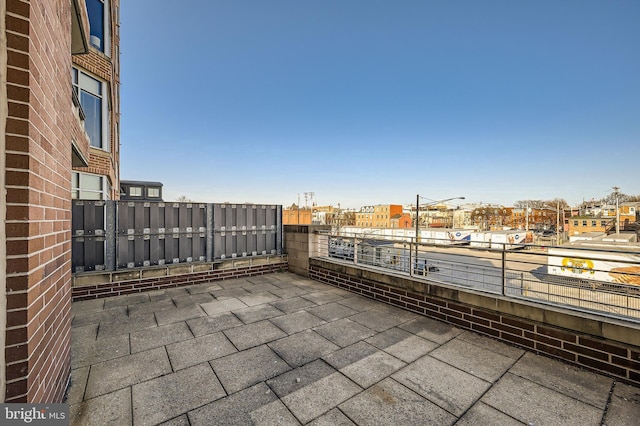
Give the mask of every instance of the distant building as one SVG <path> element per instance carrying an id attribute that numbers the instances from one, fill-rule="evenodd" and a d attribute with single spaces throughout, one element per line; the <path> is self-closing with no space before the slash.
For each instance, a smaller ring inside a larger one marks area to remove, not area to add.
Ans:
<path id="1" fill-rule="evenodd" d="M 513 208 L 501 206 L 493 206 L 485 205 L 487 206 L 478 207 L 473 210 L 471 214 L 471 219 L 476 227 L 481 230 L 501 230 L 507 228 L 513 228 Z"/>
<path id="2" fill-rule="evenodd" d="M 555 229 L 558 217 L 557 216 L 557 211 L 552 208 L 541 208 L 512 208 L 511 227 L 514 229 L 541 230 Z M 562 210 L 559 217 L 564 218 L 564 212 Z"/>
<path id="3" fill-rule="evenodd" d="M 356 212 L 356 227 L 373 227 L 374 206 L 362 206 L 360 211 Z"/>
<path id="4" fill-rule="evenodd" d="M 619 230 L 624 231 L 637 231 L 640 227 L 639 223 L 640 207 L 640 202 L 625 202 L 619 204 L 617 213 L 615 205 L 605 204 L 591 204 L 582 209 L 581 214 L 568 218 L 568 231 L 570 235 L 594 232 L 609 233 L 615 231 L 617 215 L 620 217 Z"/>
<path id="5" fill-rule="evenodd" d="M 411 215 L 407 213 L 403 213 L 399 214 L 396 214 L 392 217 L 390 222 L 391 228 L 409 228 L 413 227 L 413 221 Z"/>
<path id="6" fill-rule="evenodd" d="M 360 211 L 355 213 L 356 219 L 356 226 L 361 227 L 386 228 L 391 228 L 391 218 L 398 214 L 402 215 L 403 209 L 401 205 L 388 204 L 388 205 L 365 206 L 360 209 Z"/>
<path id="7" fill-rule="evenodd" d="M 120 199 L 127 201 L 163 201 L 162 194 L 162 190 L 163 184 L 159 182 L 143 181 L 138 181 L 120 180 Z"/>
<path id="8" fill-rule="evenodd" d="M 569 219 L 569 235 L 576 235 L 586 233 L 606 233 L 615 227 L 615 218 L 605 217 L 601 215 L 580 215 L 578 216 L 574 216 Z"/>
<path id="9" fill-rule="evenodd" d="M 355 226 L 355 212 L 345 209 L 341 209 L 340 207 L 328 206 L 314 206 L 312 209 L 312 223 L 320 225 L 331 225 L 336 227 L 349 226 Z"/>
<path id="10" fill-rule="evenodd" d="M 454 211 L 456 210 L 445 203 L 437 203 L 439 204 L 429 205 L 425 207 L 421 207 L 421 222 L 432 228 L 452 228 L 454 221 Z"/>
<path id="11" fill-rule="evenodd" d="M 312 224 L 322 225 L 326 225 L 330 219 L 339 209 L 335 207 L 329 205 L 327 206 L 312 206 Z"/>
<path id="12" fill-rule="evenodd" d="M 312 208 L 300 207 L 295 204 L 286 209 L 283 209 L 283 225 L 300 224 L 309 224 L 309 225 L 313 223 L 312 212 Z"/>

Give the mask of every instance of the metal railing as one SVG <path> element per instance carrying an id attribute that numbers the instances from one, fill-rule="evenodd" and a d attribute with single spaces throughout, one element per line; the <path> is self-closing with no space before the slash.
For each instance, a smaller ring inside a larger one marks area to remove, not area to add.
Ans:
<path id="1" fill-rule="evenodd" d="M 478 248 L 467 245 L 451 245 L 451 241 L 430 239 L 428 243 L 416 243 L 414 238 L 391 239 L 370 234 L 326 235 L 326 249 L 319 252 L 327 257 L 391 271 L 430 281 L 546 304 L 566 307 L 577 310 L 636 321 L 640 321 L 640 251 L 598 250 L 556 246 L 523 245 L 513 248 L 507 243 Z"/>

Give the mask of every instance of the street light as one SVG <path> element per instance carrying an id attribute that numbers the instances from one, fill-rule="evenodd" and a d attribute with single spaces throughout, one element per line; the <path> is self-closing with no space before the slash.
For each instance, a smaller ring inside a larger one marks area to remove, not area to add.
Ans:
<path id="1" fill-rule="evenodd" d="M 425 197 L 421 197 L 418 193 L 416 196 L 416 213 L 415 228 L 416 234 L 415 262 L 414 260 L 415 267 L 417 267 L 418 257 L 418 248 L 419 226 L 419 202 L 420 198 L 427 198 Z M 458 197 L 454 197 L 440 200 L 436 200 L 429 203 L 425 204 L 425 207 L 432 205 L 449 201 L 454 200 L 464 200 L 465 198 L 463 195 Z"/>

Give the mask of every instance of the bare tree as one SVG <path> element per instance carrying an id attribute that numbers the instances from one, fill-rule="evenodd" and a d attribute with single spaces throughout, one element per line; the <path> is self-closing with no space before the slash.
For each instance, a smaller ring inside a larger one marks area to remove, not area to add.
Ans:
<path id="1" fill-rule="evenodd" d="M 636 202 L 640 201 L 640 195 L 628 195 L 618 191 L 619 188 L 615 187 L 613 191 L 602 199 L 602 202 L 612 205 L 616 203 L 616 198 L 620 202 Z"/>
<path id="2" fill-rule="evenodd" d="M 545 206 L 547 202 L 546 202 L 542 200 L 518 200 L 514 205 L 514 207 L 519 208 L 541 208 Z"/>
<path id="3" fill-rule="evenodd" d="M 566 200 L 562 198 L 555 198 L 547 201 L 546 200 L 545 205 L 553 207 L 555 207 L 559 206 L 560 209 L 565 209 L 570 207 Z"/>
<path id="4" fill-rule="evenodd" d="M 547 207 L 556 207 L 559 205 L 559 209 L 564 209 L 569 207 L 568 203 L 565 199 L 561 198 L 555 198 L 551 200 L 521 200 L 517 201 L 514 205 L 515 208 L 526 208 L 539 209 Z"/>
<path id="5" fill-rule="evenodd" d="M 185 195 L 184 194 L 177 197 L 176 202 L 191 202 L 194 201 L 190 199 Z"/>

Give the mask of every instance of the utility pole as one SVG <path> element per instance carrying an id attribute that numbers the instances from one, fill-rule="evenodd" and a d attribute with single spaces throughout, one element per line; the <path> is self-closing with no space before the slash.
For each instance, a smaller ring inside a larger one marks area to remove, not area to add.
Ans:
<path id="1" fill-rule="evenodd" d="M 559 228 L 560 224 L 560 220 L 559 218 L 560 216 L 559 201 L 557 201 L 557 207 L 556 211 L 557 215 L 556 230 L 557 239 L 556 237 L 556 245 L 560 245 L 559 238 L 560 240 L 560 230 Z"/>
<path id="2" fill-rule="evenodd" d="M 416 218 L 415 229 L 416 233 L 415 246 L 415 258 L 412 267 L 414 268 L 414 272 L 417 267 L 418 263 L 418 247 L 419 225 L 419 201 L 420 197 L 417 193 L 416 200 Z"/>

